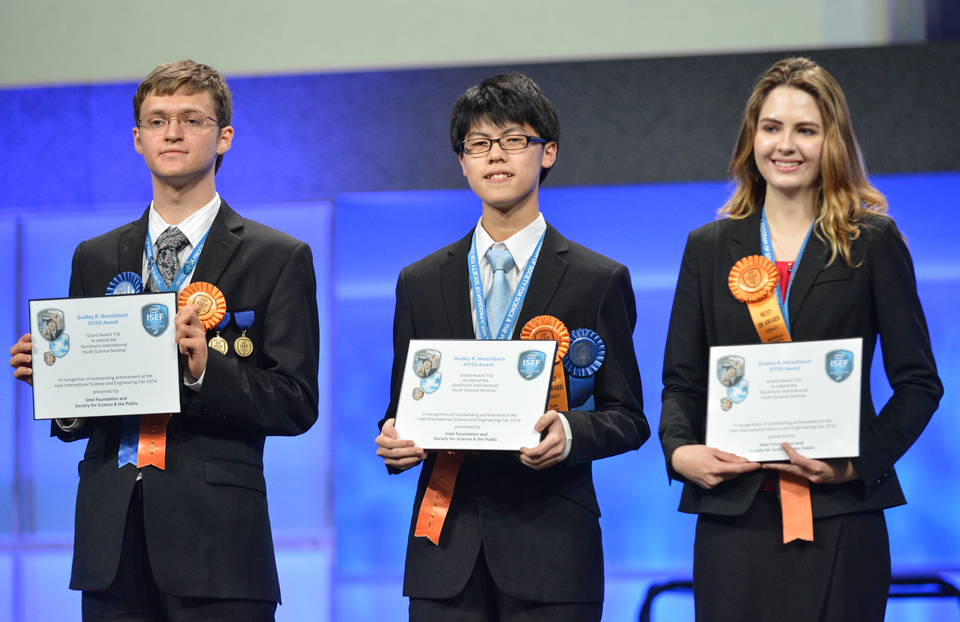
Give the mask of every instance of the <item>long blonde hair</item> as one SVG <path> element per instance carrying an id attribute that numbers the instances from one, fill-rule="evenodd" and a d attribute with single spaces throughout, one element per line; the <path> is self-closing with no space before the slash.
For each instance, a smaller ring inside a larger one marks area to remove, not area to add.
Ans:
<path id="1" fill-rule="evenodd" d="M 848 264 L 854 266 L 850 248 L 851 241 L 859 237 L 861 225 L 867 213 L 886 213 L 887 202 L 883 194 L 869 183 L 861 152 L 853 131 L 846 99 L 836 80 L 824 69 L 809 59 L 799 57 L 784 59 L 774 64 L 758 81 L 748 101 L 743 117 L 738 139 L 729 168 L 731 179 L 737 184 L 733 195 L 719 212 L 719 216 L 740 219 L 749 216 L 762 206 L 765 199 L 766 183 L 757 166 L 754 155 L 754 144 L 759 114 L 766 97 L 775 88 L 783 86 L 799 89 L 811 95 L 818 105 L 824 124 L 824 140 L 821 157 L 819 185 L 816 201 L 815 233 L 831 249 L 828 265 L 840 254 Z"/>

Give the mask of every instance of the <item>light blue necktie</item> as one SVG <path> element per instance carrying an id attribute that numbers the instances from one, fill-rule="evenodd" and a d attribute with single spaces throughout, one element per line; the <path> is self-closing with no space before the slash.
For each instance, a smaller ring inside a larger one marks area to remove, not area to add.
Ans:
<path id="1" fill-rule="evenodd" d="M 505 273 L 514 267 L 514 260 L 508 249 L 497 249 L 491 248 L 486 252 L 486 257 L 493 271 L 493 280 L 490 289 L 485 298 L 486 316 L 490 334 L 492 339 L 498 333 L 505 317 L 512 292 Z"/>

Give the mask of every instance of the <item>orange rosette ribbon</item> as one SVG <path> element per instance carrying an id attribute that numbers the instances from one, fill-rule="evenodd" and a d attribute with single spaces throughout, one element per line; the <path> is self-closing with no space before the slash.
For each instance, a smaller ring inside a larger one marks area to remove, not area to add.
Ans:
<path id="1" fill-rule="evenodd" d="M 739 260 L 731 269 L 728 279 L 729 290 L 737 300 L 747 304 L 754 324 L 763 343 L 779 343 L 791 341 L 777 298 L 774 294 L 779 278 L 777 268 L 773 262 L 761 255 L 752 255 Z"/>
<path id="2" fill-rule="evenodd" d="M 570 342 L 569 331 L 561 321 L 554 317 L 546 315 L 541 315 L 530 320 L 523 328 L 520 336 L 522 340 L 552 340 L 558 342 L 554 370 L 550 390 L 548 405 L 548 410 L 569 411 L 565 376 L 562 361 L 569 348 Z"/>
<path id="3" fill-rule="evenodd" d="M 209 331 L 217 326 L 223 318 L 226 311 L 225 299 L 221 291 L 214 285 L 204 282 L 193 282 L 182 290 L 178 298 L 178 307 L 194 304 L 199 307 L 199 318 L 205 330 Z"/>

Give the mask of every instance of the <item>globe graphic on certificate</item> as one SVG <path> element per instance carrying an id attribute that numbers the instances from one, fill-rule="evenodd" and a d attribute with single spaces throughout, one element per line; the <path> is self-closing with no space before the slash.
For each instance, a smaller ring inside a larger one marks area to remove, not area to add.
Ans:
<path id="1" fill-rule="evenodd" d="M 67 334 L 63 334 L 57 339 L 50 343 L 50 351 L 58 358 L 63 358 L 69 351 L 70 344 L 69 343 L 69 337 Z"/>
<path id="2" fill-rule="evenodd" d="M 742 380 L 735 385 L 727 389 L 727 395 L 734 404 L 739 404 L 748 396 L 748 386 L 749 384 L 747 380 Z"/>
<path id="3" fill-rule="evenodd" d="M 430 394 L 434 392 L 440 387 L 442 375 L 438 372 L 434 372 L 430 377 L 421 380 L 420 386 L 424 393 Z"/>

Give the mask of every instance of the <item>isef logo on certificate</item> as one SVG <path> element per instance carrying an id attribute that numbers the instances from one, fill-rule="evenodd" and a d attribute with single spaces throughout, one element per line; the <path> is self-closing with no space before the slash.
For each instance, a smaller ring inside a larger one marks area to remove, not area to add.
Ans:
<path id="1" fill-rule="evenodd" d="M 530 380 L 537 378 L 543 372 L 546 367 L 546 357 L 545 353 L 538 351 L 526 351 L 519 354 L 518 365 L 518 371 L 523 379 Z"/>
<path id="2" fill-rule="evenodd" d="M 854 358 L 852 352 L 845 350 L 835 350 L 830 352 L 826 356 L 826 371 L 829 377 L 838 383 L 844 381 L 852 374 L 854 365 Z"/>

